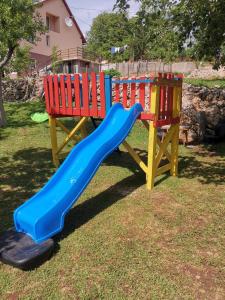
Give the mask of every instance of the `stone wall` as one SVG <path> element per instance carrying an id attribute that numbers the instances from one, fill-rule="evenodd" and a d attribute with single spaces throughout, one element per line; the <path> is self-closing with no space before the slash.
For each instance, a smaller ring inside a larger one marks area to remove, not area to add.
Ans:
<path id="1" fill-rule="evenodd" d="M 225 138 L 225 89 L 215 88 L 210 89 L 205 87 L 199 87 L 188 84 L 183 84 L 182 117 L 182 123 L 186 125 L 190 126 L 191 130 L 192 138 L 196 140 L 201 141 L 206 140 L 221 139 Z"/>
<path id="2" fill-rule="evenodd" d="M 3 80 L 3 101 L 8 102 L 17 102 L 17 101 L 21 102 L 29 100 L 35 97 L 39 96 L 40 90 L 41 88 L 39 83 L 40 79 L 36 77 L 31 78 L 13 79 L 9 79 Z"/>

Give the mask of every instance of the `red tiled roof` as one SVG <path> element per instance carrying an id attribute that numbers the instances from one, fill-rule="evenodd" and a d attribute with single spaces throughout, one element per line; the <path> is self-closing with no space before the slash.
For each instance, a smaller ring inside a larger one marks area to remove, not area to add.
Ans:
<path id="1" fill-rule="evenodd" d="M 86 43 L 86 40 L 81 30 L 74 17 L 71 10 L 70 9 L 66 1 L 67 0 L 62 0 L 68 12 L 70 17 L 72 17 L 73 22 L 78 31 L 79 32 L 83 43 Z M 39 3 L 41 3 L 49 1 L 50 0 L 43 0 L 39 1 Z"/>

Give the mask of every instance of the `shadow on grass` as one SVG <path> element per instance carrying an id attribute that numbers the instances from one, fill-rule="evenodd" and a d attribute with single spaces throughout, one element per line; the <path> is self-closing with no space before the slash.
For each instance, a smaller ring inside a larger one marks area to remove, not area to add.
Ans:
<path id="1" fill-rule="evenodd" d="M 11 161 L 7 156 L 0 159 L 1 188 L 0 189 L 0 232 L 13 225 L 13 219 L 12 217 L 14 209 L 28 199 L 44 185 L 55 170 L 52 163 L 50 150 L 43 148 L 28 148 L 15 153 Z M 77 206 L 72 209 L 66 218 L 65 231 L 62 236 L 65 236 L 73 230 L 88 221 L 107 208 L 131 193 L 136 189 L 145 183 L 145 174 L 141 171 L 137 165 L 132 159 L 126 151 L 119 153 L 113 153 L 103 164 L 106 166 L 117 166 L 131 170 L 132 175 L 115 184 L 107 190 Z M 224 184 L 225 177 L 224 164 L 217 160 L 209 161 L 200 161 L 197 156 L 180 156 L 179 177 L 190 179 L 196 178 L 200 182 L 206 184 L 210 184 L 220 185 Z M 135 149 L 145 161 L 147 157 L 146 151 Z M 169 176 L 165 175 L 165 177 L 159 179 L 158 184 Z"/>
<path id="2" fill-rule="evenodd" d="M 184 157 L 180 157 L 179 170 L 179 178 L 183 178 L 190 179 L 196 178 L 199 182 L 203 184 L 207 184 L 224 185 L 225 183 L 225 164 L 223 164 L 219 161 L 215 162 L 204 161 L 200 161 L 194 156 L 182 156 Z"/>
<path id="3" fill-rule="evenodd" d="M 68 214 L 65 219 L 65 224 L 64 228 L 62 232 L 56 236 L 55 240 L 59 241 L 67 237 L 71 233 L 89 221 L 97 215 L 111 206 L 117 202 L 120 201 L 134 191 L 139 187 L 143 185 L 144 181 L 144 177 L 143 173 L 138 172 L 120 181 L 113 185 L 108 189 L 93 197 L 80 204 L 79 204 L 72 208 Z"/>
<path id="4" fill-rule="evenodd" d="M 6 229 L 10 226 L 12 226 L 12 216 L 14 209 L 20 205 L 35 193 L 39 189 L 44 185 L 48 179 L 54 172 L 54 168 L 51 159 L 51 150 L 44 148 L 30 148 L 22 150 L 16 152 L 11 159 L 4 157 L 0 159 L 0 176 L 1 180 L 0 191 L 0 231 Z"/>

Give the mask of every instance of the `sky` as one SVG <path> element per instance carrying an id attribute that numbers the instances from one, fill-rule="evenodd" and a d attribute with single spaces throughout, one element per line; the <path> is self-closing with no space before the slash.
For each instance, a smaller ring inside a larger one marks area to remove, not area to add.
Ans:
<path id="1" fill-rule="evenodd" d="M 67 0 L 68 5 L 69 5 L 71 10 L 74 15 L 77 22 L 84 35 L 86 36 L 86 32 L 90 30 L 93 19 L 99 14 L 104 11 L 108 11 L 109 12 L 112 10 L 116 0 Z M 138 8 L 138 4 L 133 0 L 130 3 L 131 6 L 130 11 L 130 16 L 134 15 L 136 12 Z"/>

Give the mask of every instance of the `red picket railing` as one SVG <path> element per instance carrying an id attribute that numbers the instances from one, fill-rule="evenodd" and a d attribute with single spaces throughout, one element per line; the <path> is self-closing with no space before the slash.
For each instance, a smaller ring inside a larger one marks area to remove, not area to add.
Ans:
<path id="1" fill-rule="evenodd" d="M 182 86 L 182 76 L 176 76 L 176 79 L 173 74 L 161 74 L 156 78 L 152 77 L 148 78 L 144 77 L 134 78 L 111 79 L 110 76 L 104 75 L 103 72 L 98 75 L 94 72 L 89 75 L 87 73 L 70 75 L 49 75 L 44 78 L 44 86 L 46 102 L 46 109 L 49 114 L 56 117 L 71 116 L 87 116 L 104 118 L 111 106 L 113 102 L 120 102 L 126 108 L 130 108 L 136 103 L 140 103 L 144 110 L 138 119 L 145 120 L 152 120 L 157 127 L 179 122 L 178 118 L 174 119 L 173 116 L 174 86 Z M 151 113 L 151 93 L 153 85 L 159 86 L 159 108 L 157 116 Z"/>
<path id="2" fill-rule="evenodd" d="M 172 117 L 173 109 L 173 95 L 174 87 L 177 86 L 177 83 L 182 81 L 183 76 L 179 75 L 175 78 L 173 74 L 166 73 L 164 74 L 159 74 L 157 78 L 152 77 L 148 78 L 144 77 L 127 79 L 128 78 L 114 79 L 112 81 L 114 88 L 113 98 L 113 102 L 118 102 L 122 103 L 125 108 L 130 108 L 136 103 L 140 103 L 144 110 L 138 119 L 145 120 L 150 120 L 155 121 L 155 125 L 158 127 L 170 124 L 179 122 L 179 120 Z M 153 85 L 157 85 L 160 87 L 159 96 L 159 112 L 157 117 L 149 111 L 151 111 L 151 90 Z"/>
<path id="3" fill-rule="evenodd" d="M 56 117 L 71 116 L 90 116 L 104 118 L 106 113 L 105 94 L 105 78 L 104 73 L 100 73 L 98 77 L 95 73 L 91 73 L 90 78 L 87 73 L 83 73 L 81 77 L 79 74 L 69 75 L 71 74 L 63 75 L 49 75 L 44 78 L 44 86 L 46 105 L 46 109 L 49 114 Z"/>

